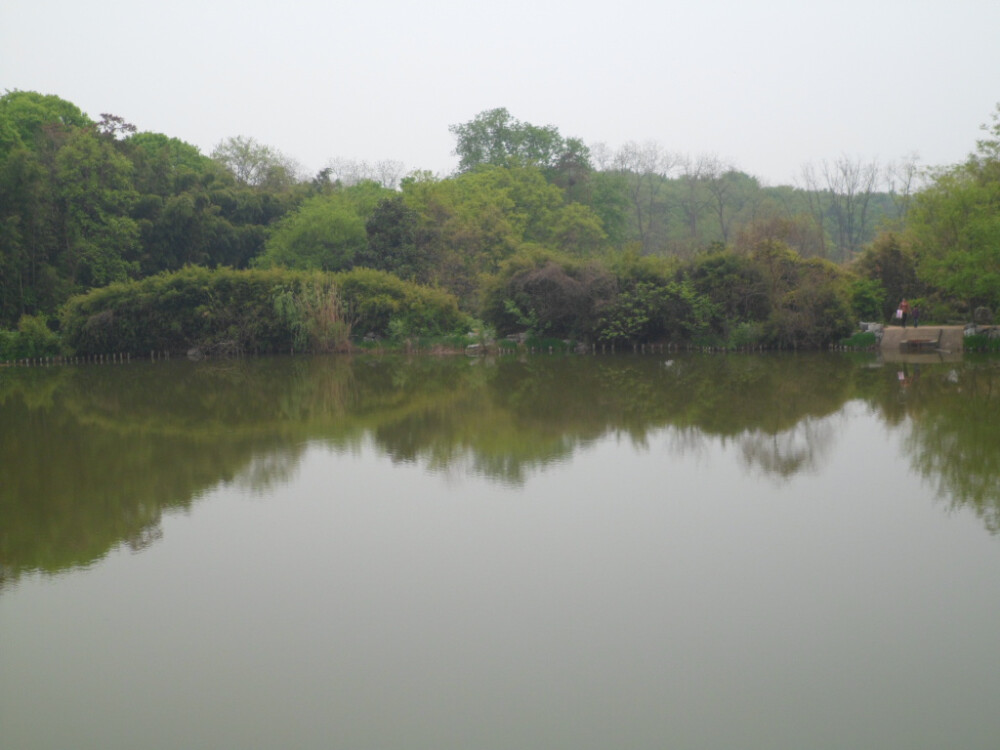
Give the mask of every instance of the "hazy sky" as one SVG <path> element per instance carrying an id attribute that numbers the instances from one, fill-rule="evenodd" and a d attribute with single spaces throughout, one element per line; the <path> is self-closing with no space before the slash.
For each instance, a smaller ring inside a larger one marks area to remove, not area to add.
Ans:
<path id="1" fill-rule="evenodd" d="M 916 152 L 924 165 L 954 164 L 970 152 L 1000 98 L 1000 1 L 848 0 L 823 3 L 800 0 L 695 0 L 683 2 L 509 0 L 505 2 L 369 0 L 335 1 L 180 0 L 152 3 L 141 0 L 1 0 L 0 5 L 0 89 L 32 90 L 67 98 L 96 120 L 104 112 L 119 115 L 139 128 L 178 137 L 208 153 L 223 138 L 244 134 L 284 152 L 313 174 L 333 158 L 401 161 L 407 168 L 449 173 L 457 164 L 448 125 L 467 121 L 486 109 L 505 106 L 518 120 L 553 126 L 590 144 L 653 140 L 672 152 L 716 155 L 771 184 L 791 183 L 805 164 L 845 156 L 888 161 Z"/>

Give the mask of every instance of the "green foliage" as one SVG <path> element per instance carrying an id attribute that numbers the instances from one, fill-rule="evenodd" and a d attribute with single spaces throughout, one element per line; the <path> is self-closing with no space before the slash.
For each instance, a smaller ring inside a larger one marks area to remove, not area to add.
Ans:
<path id="1" fill-rule="evenodd" d="M 849 283 L 849 291 L 852 311 L 858 320 L 875 321 L 883 321 L 887 296 L 884 288 L 878 280 L 874 279 L 856 278 Z"/>
<path id="2" fill-rule="evenodd" d="M 732 327 L 728 338 L 726 344 L 728 348 L 739 350 L 752 349 L 763 346 L 766 341 L 765 329 L 763 324 L 759 322 L 744 321 L 738 323 Z"/>
<path id="3" fill-rule="evenodd" d="M 821 347 L 848 334 L 854 328 L 853 317 L 842 272 L 831 263 L 817 259 L 804 260 L 793 261 L 788 269 L 790 276 L 771 292 L 775 295 L 767 324 L 768 336 L 777 347 L 794 349 Z"/>
<path id="4" fill-rule="evenodd" d="M 528 329 L 533 334 L 569 338 L 575 337 L 586 338 L 593 337 L 600 311 L 614 298 L 616 283 L 614 277 L 597 263 L 580 261 L 536 248 L 527 250 L 509 259 L 497 274 L 484 283 L 483 318 L 502 335 Z"/>
<path id="5" fill-rule="evenodd" d="M 281 200 L 266 198 L 259 190 L 238 184 L 225 169 L 189 144 L 157 133 L 138 133 L 121 144 L 134 165 L 134 182 L 139 195 L 131 212 L 141 231 L 140 273 L 145 276 L 190 265 L 246 267 L 250 259 L 261 252 L 264 240 L 264 225 L 270 223 L 276 213 L 284 213 L 285 195 Z"/>
<path id="6" fill-rule="evenodd" d="M 406 282 L 388 273 L 371 269 L 357 268 L 334 276 L 342 299 L 359 336 L 370 335 L 378 337 L 392 336 L 397 338 L 407 336 L 443 335 L 467 327 L 470 319 L 458 309 L 457 300 L 445 291 Z"/>
<path id="7" fill-rule="evenodd" d="M 868 349 L 872 348 L 876 345 L 877 341 L 875 333 L 868 331 L 860 331 L 847 338 L 841 339 L 840 344 L 849 348 L 862 349 Z"/>
<path id="8" fill-rule="evenodd" d="M 529 245 L 540 246 L 548 250 L 564 249 L 566 254 L 589 256 L 605 241 L 599 220 L 589 208 L 566 202 L 562 189 L 546 181 L 542 172 L 534 167 L 500 167 L 485 165 L 449 180 L 411 179 L 404 181 L 403 198 L 406 206 L 416 213 L 414 278 L 424 283 L 442 286 L 458 296 L 467 310 L 475 307 L 480 275 L 497 273 L 505 261 Z"/>
<path id="9" fill-rule="evenodd" d="M 64 131 L 88 127 L 93 122 L 73 104 L 54 95 L 43 95 L 36 92 L 13 90 L 0 97 L 0 159 L 14 148 L 21 147 L 33 150 L 40 148 L 50 135 L 47 131 L 53 128 Z"/>
<path id="10" fill-rule="evenodd" d="M 919 194 L 911 211 L 908 231 L 920 261 L 919 272 L 924 280 L 966 303 L 969 318 L 977 306 L 1000 307 L 1000 146 L 1000 105 L 990 126 L 982 126 L 989 136 L 977 142 L 977 151 L 962 164 L 937 172 L 930 186 Z"/>
<path id="11" fill-rule="evenodd" d="M 929 188 L 912 201 L 908 226 L 878 235 L 852 265 L 854 279 L 807 264 L 804 258 L 833 257 L 856 248 L 893 209 L 891 197 L 872 191 L 858 163 L 836 161 L 826 178 L 842 181 L 809 189 L 769 187 L 717 159 L 688 159 L 651 144 L 627 144 L 613 153 L 601 146 L 592 153 L 576 139 L 562 137 L 554 127 L 518 122 L 505 109 L 490 110 L 453 129 L 461 162 L 457 175 L 444 179 L 414 172 L 395 193 L 372 181 L 330 182 L 328 169 L 311 183 L 297 181 L 296 166 L 279 152 L 245 138 L 228 139 L 209 158 L 185 142 L 158 133 L 137 133 L 122 118 L 106 114 L 96 124 L 68 101 L 16 90 L 0 96 L 0 325 L 11 329 L 24 314 L 51 316 L 73 293 L 185 267 L 274 268 L 339 272 L 363 266 L 451 292 L 465 311 L 484 309 L 501 328 L 597 337 L 601 318 L 612 341 L 653 336 L 731 340 L 743 323 L 762 324 L 769 345 L 799 347 L 833 341 L 845 317 L 886 320 L 902 297 L 927 299 L 925 313 L 945 320 L 1000 303 L 1000 112 L 967 162 L 935 173 Z M 392 319 L 396 330 L 420 331 L 437 325 L 401 308 L 400 294 L 384 290 L 364 301 L 368 332 L 384 336 Z M 236 312 L 210 315 L 240 329 Z"/>
<path id="12" fill-rule="evenodd" d="M 212 152 L 212 158 L 230 172 L 239 184 L 250 186 L 277 189 L 284 189 L 295 180 L 296 166 L 293 161 L 274 148 L 259 143 L 251 137 L 237 136 L 222 140 Z"/>
<path id="13" fill-rule="evenodd" d="M 185 183 L 190 187 L 190 182 L 207 173 L 211 173 L 216 166 L 213 160 L 201 154 L 196 147 L 181 140 L 163 134 L 151 132 L 139 132 L 129 137 L 126 142 L 128 154 L 135 165 L 136 173 L 136 187 L 146 192 L 165 192 L 173 187 L 185 187 L 176 183 Z"/>
<path id="14" fill-rule="evenodd" d="M 402 278 L 414 278 L 425 269 L 425 260 L 417 243 L 419 214 L 405 203 L 402 195 L 394 195 L 380 200 L 366 221 L 365 228 L 367 239 L 366 247 L 358 252 L 355 258 L 356 265 L 394 273 Z"/>
<path id="15" fill-rule="evenodd" d="M 590 187 L 586 203 L 600 220 L 601 226 L 611 244 L 616 247 L 623 247 L 630 238 L 628 233 L 629 207 L 625 181 L 620 175 L 607 172 L 594 172 L 590 177 L 589 183 Z"/>
<path id="16" fill-rule="evenodd" d="M 72 298 L 63 309 L 62 327 L 67 345 L 80 354 L 128 352 L 139 354 L 155 350 L 184 351 L 192 347 L 225 353 L 287 351 L 291 348 L 321 350 L 341 349 L 351 331 L 384 335 L 392 318 L 402 320 L 407 331 L 442 334 L 459 328 L 466 322 L 453 297 L 438 290 L 421 288 L 384 273 L 360 269 L 337 275 L 279 270 L 243 271 L 190 267 L 174 273 L 162 274 L 136 282 L 118 283 Z"/>
<path id="17" fill-rule="evenodd" d="M 465 172 L 485 164 L 497 166 L 533 166 L 557 170 L 569 163 L 575 164 L 578 169 L 589 169 L 589 157 L 587 149 L 579 139 L 564 139 L 553 125 L 537 126 L 514 119 L 504 107 L 480 112 L 473 120 L 466 123 L 450 126 L 449 130 L 456 138 L 455 154 L 459 157 L 459 172 Z"/>
<path id="18" fill-rule="evenodd" d="M 60 264 L 71 285 L 78 288 L 88 288 L 126 279 L 137 271 L 134 260 L 138 254 L 139 228 L 129 214 L 137 195 L 131 183 L 132 164 L 108 142 L 91 130 L 79 129 L 72 134 L 57 155 L 55 175 L 59 200 L 66 210 L 65 247 Z"/>
<path id="19" fill-rule="evenodd" d="M 888 321 L 902 299 L 918 296 L 925 288 L 917 276 L 917 257 L 910 246 L 907 238 L 895 232 L 883 232 L 862 252 L 851 267 L 862 278 L 877 283 L 884 293 L 876 320 Z M 877 289 L 873 286 L 870 290 L 877 295 Z"/>
<path id="20" fill-rule="evenodd" d="M 589 208 L 578 203 L 570 203 L 557 211 L 551 220 L 550 231 L 550 240 L 557 249 L 568 254 L 584 256 L 594 253 L 603 245 L 607 237 L 602 227 L 600 218 Z"/>
<path id="21" fill-rule="evenodd" d="M 23 313 L 52 314 L 72 294 L 115 281 L 181 268 L 185 264 L 245 266 L 263 247 L 264 227 L 287 210 L 293 197 L 286 186 L 240 186 L 226 170 L 184 142 L 155 133 L 136 133 L 123 119 L 107 114 L 96 124 L 69 102 L 31 92 L 10 92 L 0 98 L 0 325 L 12 326 Z"/>
<path id="22" fill-rule="evenodd" d="M 698 342 L 710 333 L 717 309 L 707 297 L 697 292 L 689 281 L 671 281 L 660 284 L 647 281 L 640 281 L 621 291 L 615 300 L 602 314 L 598 328 L 598 339 L 609 342 L 623 341 L 633 343 L 664 341 L 673 342 Z"/>
<path id="23" fill-rule="evenodd" d="M 297 285 L 277 289 L 274 293 L 274 309 L 280 320 L 291 330 L 293 348 L 298 351 L 327 352 L 343 351 L 349 348 L 351 325 L 335 284 L 331 278 L 315 274 Z"/>
<path id="24" fill-rule="evenodd" d="M 608 265 L 578 261 L 538 249 L 527 249 L 508 260 L 499 273 L 484 281 L 483 314 L 502 335 L 517 331 L 610 342 L 633 343 L 663 341 L 700 344 L 722 342 L 737 348 L 763 345 L 794 348 L 819 347 L 838 340 L 852 329 L 854 317 L 849 302 L 848 275 L 832 264 L 818 259 L 805 260 L 781 243 L 763 243 L 750 257 L 724 252 L 712 253 L 685 264 L 629 253 L 615 257 Z"/>
<path id="25" fill-rule="evenodd" d="M 61 347 L 59 335 L 51 331 L 43 318 L 37 316 L 23 315 L 19 321 L 16 330 L 12 331 L 0 330 L 0 360 L 10 360 L 51 357 L 61 354 Z"/>
<path id="26" fill-rule="evenodd" d="M 698 256 L 683 272 L 683 277 L 689 280 L 695 290 L 709 299 L 717 306 L 720 319 L 726 321 L 760 321 L 766 319 L 770 309 L 770 300 L 763 270 L 747 256 L 729 252 L 715 252 Z"/>
<path id="27" fill-rule="evenodd" d="M 525 347 L 530 350 L 535 350 L 540 352 L 569 353 L 573 351 L 573 342 L 562 339 L 549 336 L 528 336 L 525 341 Z"/>
<path id="28" fill-rule="evenodd" d="M 963 346 L 965 351 L 976 352 L 1000 353 L 1000 338 L 991 336 L 987 334 L 975 334 L 964 337 Z"/>
<path id="29" fill-rule="evenodd" d="M 350 268 L 354 263 L 356 255 L 364 250 L 367 240 L 364 222 L 352 202 L 340 192 L 328 195 L 319 195 L 305 201 L 298 209 L 277 223 L 266 245 L 265 252 L 254 261 L 254 266 L 261 268 L 282 267 L 301 270 L 317 270 L 334 271 Z"/>
<path id="30" fill-rule="evenodd" d="M 631 342 L 652 340 L 659 323 L 657 318 L 666 289 L 647 282 L 639 282 L 631 289 L 620 293 L 612 304 L 602 314 L 598 329 L 598 339 L 612 342 L 621 340 Z"/>

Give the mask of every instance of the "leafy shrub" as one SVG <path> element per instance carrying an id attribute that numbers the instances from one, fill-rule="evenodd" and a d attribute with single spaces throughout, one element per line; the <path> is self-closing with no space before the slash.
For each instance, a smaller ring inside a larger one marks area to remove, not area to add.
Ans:
<path id="1" fill-rule="evenodd" d="M 615 298 L 616 280 L 606 269 L 593 262 L 585 262 L 548 252 L 535 250 L 523 252 L 507 261 L 496 276 L 487 281 L 484 293 L 483 316 L 502 335 L 525 329 L 536 335 L 559 337 L 593 337 L 601 310 Z"/>
<path id="2" fill-rule="evenodd" d="M 61 351 L 60 337 L 55 333 L 51 331 L 43 318 L 37 316 L 23 315 L 19 320 L 17 330 L 13 331 L 0 331 L 0 360 L 10 360 L 49 357 L 59 355 Z"/>
<path id="3" fill-rule="evenodd" d="M 764 325 L 759 322 L 740 322 L 733 327 L 731 331 L 727 343 L 727 347 L 735 349 L 748 349 L 762 345 L 765 340 L 765 332 Z"/>
<path id="4" fill-rule="evenodd" d="M 993 338 L 986 334 L 975 334 L 964 337 L 963 346 L 966 351 L 983 352 L 1000 353 L 1000 338 Z"/>
<path id="5" fill-rule="evenodd" d="M 881 321 L 886 299 L 886 291 L 880 282 L 876 279 L 858 278 L 850 282 L 849 291 L 852 310 L 856 319 L 868 321 Z"/>
<path id="6" fill-rule="evenodd" d="M 567 343 L 567 341 L 562 339 L 550 337 L 529 336 L 525 342 L 525 346 L 529 349 L 536 349 L 547 353 L 550 349 L 554 352 L 563 352 L 572 351 L 574 345 L 573 342 Z"/>
<path id="7" fill-rule="evenodd" d="M 867 331 L 858 332 L 847 338 L 841 339 L 841 345 L 852 348 L 865 349 L 874 347 L 877 342 L 877 338 L 874 332 Z"/>
<path id="8" fill-rule="evenodd" d="M 689 281 L 660 283 L 642 280 L 621 292 L 602 314 L 598 328 L 598 339 L 609 342 L 623 341 L 633 343 L 666 340 L 675 342 L 700 340 L 710 333 L 717 308 L 703 295 L 698 293 Z"/>
<path id="9" fill-rule="evenodd" d="M 73 298 L 63 307 L 62 322 L 67 344 L 78 353 L 148 352 L 153 350 L 184 351 L 191 347 L 230 352 L 272 352 L 306 348 L 321 350 L 343 348 L 350 332 L 385 334 L 393 317 L 403 321 L 404 330 L 440 334 L 458 329 L 466 321 L 451 294 L 401 281 L 387 273 L 359 269 L 339 274 L 278 269 L 243 271 L 189 267 L 178 272 L 162 274 L 139 281 L 114 284 Z"/>
<path id="10" fill-rule="evenodd" d="M 357 268 L 334 275 L 345 305 L 359 335 L 390 336 L 397 337 L 439 335 L 453 332 L 467 326 L 468 318 L 459 310 L 456 298 L 445 291 L 404 281 L 387 272 L 362 268 Z"/>
<path id="11" fill-rule="evenodd" d="M 854 326 L 847 288 L 847 278 L 844 271 L 828 261 L 815 258 L 804 260 L 785 246 L 772 245 L 758 248 L 754 256 L 754 262 L 759 264 L 769 285 L 770 311 L 766 323 L 767 336 L 771 344 L 784 348 L 812 348 L 824 346 L 849 335 Z"/>
<path id="12" fill-rule="evenodd" d="M 330 352 L 348 349 L 350 344 L 351 323 L 346 317 L 344 304 L 341 300 L 336 285 L 328 278 L 316 273 L 313 278 L 302 283 L 298 289 L 284 288 L 277 291 L 274 296 L 275 313 L 290 327 L 294 349 L 318 352 Z"/>

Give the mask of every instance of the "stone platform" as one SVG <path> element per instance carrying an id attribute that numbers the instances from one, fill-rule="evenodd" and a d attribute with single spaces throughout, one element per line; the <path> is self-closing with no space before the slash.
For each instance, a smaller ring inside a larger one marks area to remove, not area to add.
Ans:
<path id="1" fill-rule="evenodd" d="M 896 352 L 932 352 L 959 353 L 963 351 L 964 331 L 964 326 L 922 326 L 915 328 L 911 326 L 904 328 L 897 326 L 888 326 L 884 328 L 880 347 L 883 352 L 889 351 Z"/>

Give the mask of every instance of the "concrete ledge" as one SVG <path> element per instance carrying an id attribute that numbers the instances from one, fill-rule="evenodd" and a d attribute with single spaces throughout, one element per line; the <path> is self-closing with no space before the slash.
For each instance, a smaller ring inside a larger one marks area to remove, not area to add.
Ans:
<path id="1" fill-rule="evenodd" d="M 936 350 L 951 353 L 962 352 L 964 343 L 964 326 L 923 326 L 916 328 L 909 326 L 905 329 L 898 326 L 884 327 L 883 335 L 880 346 L 881 351 Z"/>

